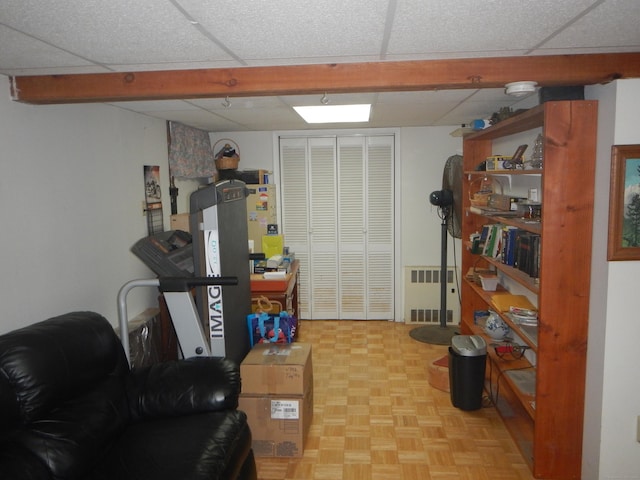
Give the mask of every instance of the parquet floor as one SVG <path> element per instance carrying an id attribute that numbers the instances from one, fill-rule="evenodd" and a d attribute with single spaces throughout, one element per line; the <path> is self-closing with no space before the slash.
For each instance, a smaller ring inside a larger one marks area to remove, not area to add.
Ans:
<path id="1" fill-rule="evenodd" d="M 431 387 L 428 381 L 428 364 L 446 354 L 448 347 L 430 345 L 416 341 L 408 335 L 413 326 L 398 323 L 363 321 L 303 321 L 297 341 L 311 343 L 314 379 L 314 416 L 302 458 L 257 458 L 259 480 L 420 480 L 460 479 L 465 480 L 533 480 L 530 471 L 495 410 L 491 406 L 471 413 L 452 407 L 449 394 Z"/>

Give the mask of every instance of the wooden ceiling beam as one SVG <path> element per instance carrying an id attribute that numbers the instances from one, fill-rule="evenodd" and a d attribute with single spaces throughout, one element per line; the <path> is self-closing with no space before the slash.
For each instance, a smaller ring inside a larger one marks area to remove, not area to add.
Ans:
<path id="1" fill-rule="evenodd" d="M 11 97 L 16 101 L 33 104 L 52 104 L 150 100 L 261 96 L 331 93 L 438 90 L 480 88 L 499 88 L 512 81 L 536 81 L 541 86 L 558 86 L 603 84 L 617 79 L 640 77 L 640 53 L 506 57 L 411 61 L 254 67 L 85 74 L 29 76 L 11 77 Z"/>

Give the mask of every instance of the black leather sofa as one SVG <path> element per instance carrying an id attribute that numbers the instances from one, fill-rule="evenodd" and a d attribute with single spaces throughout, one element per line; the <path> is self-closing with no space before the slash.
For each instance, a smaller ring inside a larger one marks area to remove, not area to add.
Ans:
<path id="1" fill-rule="evenodd" d="M 257 479 L 256 468 L 251 445 L 251 435 L 245 414 L 236 408 L 240 391 L 239 367 L 229 360 L 214 358 L 196 358 L 156 364 L 146 368 L 130 370 L 121 344 L 111 325 L 104 317 L 92 312 L 74 312 L 50 319 L 0 336 L 0 477 L 4 480 L 56 479 L 123 480 L 129 479 L 146 480 Z"/>

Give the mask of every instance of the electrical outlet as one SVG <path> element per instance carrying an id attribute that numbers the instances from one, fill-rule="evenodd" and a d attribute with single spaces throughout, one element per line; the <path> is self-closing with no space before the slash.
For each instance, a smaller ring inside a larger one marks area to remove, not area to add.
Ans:
<path id="1" fill-rule="evenodd" d="M 142 201 L 142 215 L 145 216 L 147 215 L 147 205 L 146 201 Z"/>

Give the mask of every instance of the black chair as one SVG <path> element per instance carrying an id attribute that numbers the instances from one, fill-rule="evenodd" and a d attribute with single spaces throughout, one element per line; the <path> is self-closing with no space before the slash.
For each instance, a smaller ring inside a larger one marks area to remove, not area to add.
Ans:
<path id="1" fill-rule="evenodd" d="M 239 367 L 230 360 L 210 357 L 181 360 L 130 370 L 121 343 L 112 326 L 104 317 L 92 312 L 74 312 L 50 319 L 0 336 L 0 476 L 4 479 L 121 479 L 152 480 L 257 479 L 256 468 L 251 443 L 251 434 L 245 414 L 237 409 L 240 386 Z"/>

